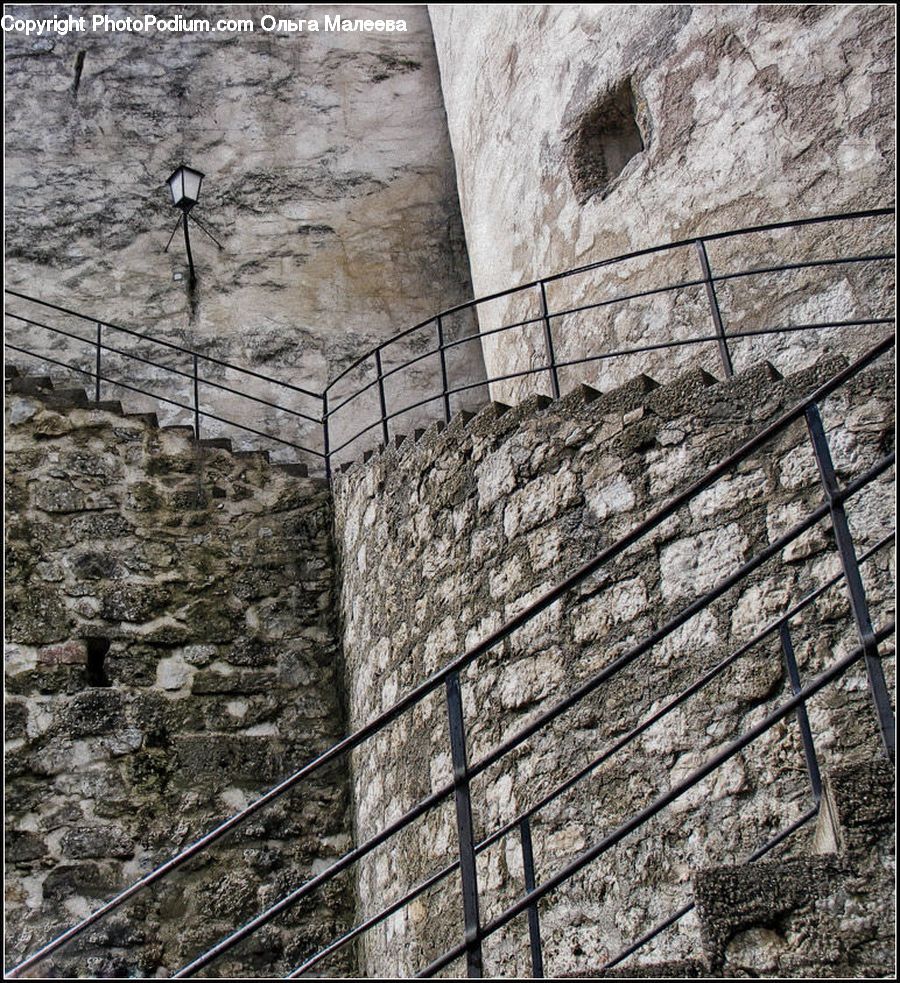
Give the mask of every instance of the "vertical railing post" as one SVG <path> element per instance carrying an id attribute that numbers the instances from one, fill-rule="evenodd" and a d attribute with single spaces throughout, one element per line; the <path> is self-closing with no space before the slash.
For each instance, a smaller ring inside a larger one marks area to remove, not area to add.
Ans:
<path id="1" fill-rule="evenodd" d="M 95 402 L 99 404 L 101 393 L 101 338 L 102 326 L 100 321 L 96 321 L 97 330 L 96 353 L 96 374 L 95 397 Z"/>
<path id="2" fill-rule="evenodd" d="M 322 394 L 322 415 L 323 437 L 323 447 L 325 463 L 326 477 L 330 484 L 331 476 L 330 453 L 329 420 L 328 409 L 328 393 L 326 388 Z"/>
<path id="3" fill-rule="evenodd" d="M 850 600 L 851 609 L 863 650 L 869 689 L 874 706 L 884 747 L 889 759 L 894 760 L 895 723 L 882 663 L 872 625 L 866 595 L 844 506 L 839 498 L 839 487 L 825 431 L 817 405 L 813 403 L 805 413 L 808 428 L 826 500 L 829 506 L 833 531 Z"/>
<path id="4" fill-rule="evenodd" d="M 529 936 L 532 966 L 532 978 L 544 978 L 541 940 L 538 908 L 536 902 L 528 907 Z M 529 819 L 526 815 L 519 823 L 522 851 L 526 894 L 532 892 L 536 886 L 532 839 Z"/>
<path id="5" fill-rule="evenodd" d="M 436 319 L 442 383 L 442 393 L 445 421 L 449 425 L 451 418 L 451 411 L 449 393 L 448 376 L 445 351 L 442 319 L 439 314 Z"/>
<path id="6" fill-rule="evenodd" d="M 194 402 L 194 422 L 195 440 L 200 441 L 200 421 L 199 388 L 198 357 L 195 352 L 192 357 L 193 363 L 193 380 Z"/>
<path id="7" fill-rule="evenodd" d="M 560 391 L 551 327 L 549 311 L 544 280 L 540 284 L 544 341 L 548 362 L 548 369 L 550 377 L 551 394 L 554 399 L 559 399 Z"/>
<path id="8" fill-rule="evenodd" d="M 381 413 L 381 421 L 384 446 L 387 447 L 389 440 L 389 433 L 385 392 L 383 380 L 383 372 L 380 348 L 375 349 L 375 356 L 379 397 Z"/>
<path id="9" fill-rule="evenodd" d="M 483 963 L 480 930 L 476 862 L 466 750 L 466 744 L 460 686 L 458 672 L 453 672 L 445 680 L 455 792 L 455 799 L 459 848 L 467 969 L 468 978 L 482 978 Z"/>
<path id="10" fill-rule="evenodd" d="M 734 375 L 734 371 L 725 333 L 720 310 L 705 243 L 703 239 L 696 239 L 695 243 L 699 258 L 703 275 L 707 297 L 709 302 L 717 340 L 719 355 L 726 378 L 730 378 Z"/>
<path id="11" fill-rule="evenodd" d="M 800 733 L 814 800 L 817 804 L 821 801 L 822 785 L 813 739 L 805 703 L 801 703 L 795 711 Z M 796 696 L 802 689 L 797 663 L 788 625 L 785 621 L 779 627 L 779 637 L 791 687 L 792 695 Z"/>

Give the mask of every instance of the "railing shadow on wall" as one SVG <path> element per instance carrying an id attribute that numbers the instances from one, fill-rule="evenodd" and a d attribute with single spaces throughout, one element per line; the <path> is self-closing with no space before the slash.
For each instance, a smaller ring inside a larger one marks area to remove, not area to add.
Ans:
<path id="1" fill-rule="evenodd" d="M 520 915 L 526 918 L 521 945 L 530 948 L 532 976 L 544 976 L 541 928 L 550 896 L 765 734 L 777 741 L 761 754 L 798 753 L 808 777 L 808 806 L 793 820 L 742 858 L 748 862 L 762 856 L 816 816 L 821 794 L 816 735 L 806 706 L 816 695 L 840 683 L 857 664 L 863 665 L 881 752 L 893 760 L 894 718 L 882 660 L 894 650 L 885 644 L 894 634 L 893 619 L 874 626 L 861 570 L 894 542 L 891 530 L 858 556 L 848 518 L 861 495 L 894 467 L 895 452 L 885 454 L 843 485 L 837 478 L 819 408 L 895 349 L 892 334 L 792 407 L 622 536 L 477 644 L 461 654 L 365 725 L 92 914 L 7 974 L 15 978 L 42 971 L 71 973 L 67 958 L 82 958 L 90 950 L 91 928 L 210 850 L 214 844 L 337 758 L 380 738 L 391 724 L 443 691 L 449 729 L 449 752 L 453 776 L 329 865 L 173 973 L 173 979 L 198 975 L 278 917 L 306 901 L 384 844 L 392 844 L 423 815 L 454 803 L 456 839 L 455 857 L 409 890 L 404 889 L 348 932 L 298 959 L 288 978 L 303 975 L 449 878 L 459 879 L 455 893 L 464 925 L 456 942 L 422 956 L 418 976 L 430 976 L 462 958 L 471 977 L 483 973 L 483 944 Z M 792 428 L 803 427 L 817 466 L 821 499 L 817 505 L 800 493 L 798 521 L 659 626 L 531 718 L 476 761 L 467 761 L 467 724 L 461 696 L 461 673 L 530 623 L 554 604 L 563 603 L 583 584 L 640 543 L 652 546 L 654 534 L 666 521 L 747 462 L 769 454 Z M 579 706 L 697 615 L 767 565 L 784 562 L 784 550 L 819 523 L 829 524 L 831 548 L 841 570 L 811 591 L 790 601 L 781 614 L 677 692 L 654 694 L 656 708 L 507 822 L 478 839 L 472 824 L 472 781 Z M 782 659 L 791 695 L 773 696 L 774 706 L 752 726 L 720 743 L 714 753 L 555 871 L 536 871 L 533 861 L 532 824 L 541 811 L 613 756 L 628 750 L 650 727 L 670 715 L 753 650 L 764 659 Z M 523 881 L 516 900 L 488 918 L 481 916 L 477 856 L 504 837 L 518 839 Z M 836 588 L 844 594 L 849 610 L 836 637 L 828 637 L 826 665 L 812 678 L 803 679 L 794 652 L 794 631 L 807 631 L 810 608 Z M 606 963 L 614 966 L 690 910 L 688 902 Z M 793 718 L 800 738 L 789 742 L 779 724 Z"/>
<path id="2" fill-rule="evenodd" d="M 667 243 L 595 262 L 458 305 L 398 333 L 346 366 L 319 391 L 87 315 L 7 289 L 7 350 L 65 369 L 88 381 L 96 401 L 116 390 L 157 400 L 200 438 L 235 435 L 246 448 L 260 445 L 325 473 L 436 419 L 448 424 L 454 413 L 488 384 L 493 399 L 514 401 L 538 391 L 553 397 L 580 381 L 605 390 L 639 373 L 660 374 L 695 364 L 726 376 L 792 346 L 794 350 L 831 348 L 855 356 L 875 338 L 862 331 L 890 323 L 893 259 L 891 207 L 760 225 Z M 488 366 L 487 379 L 460 378 L 463 347 L 482 346 Z"/>

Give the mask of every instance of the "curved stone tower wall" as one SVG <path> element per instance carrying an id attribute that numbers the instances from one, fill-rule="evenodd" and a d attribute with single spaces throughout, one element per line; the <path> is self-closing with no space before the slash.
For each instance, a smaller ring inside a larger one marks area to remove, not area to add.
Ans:
<path id="1" fill-rule="evenodd" d="M 434 4 L 430 6 L 476 297 L 634 250 L 740 227 L 894 203 L 894 11 L 885 5 L 523 5 Z M 554 344 L 560 361 L 710 332 L 709 309 L 702 286 L 553 320 Z M 752 288 L 723 284 L 720 300 L 726 331 L 857 316 L 859 284 L 845 268 L 813 285 L 797 274 L 774 276 Z M 698 258 L 693 247 L 549 286 L 551 313 L 700 276 Z M 658 379 L 671 378 L 689 364 L 720 373 L 714 345 L 703 345 L 562 371 L 563 392 L 581 380 L 606 390 L 645 370 Z M 485 340 L 488 377 L 527 370 L 546 363 L 540 322 Z M 483 306 L 479 311 L 482 331 L 541 316 L 540 295 L 536 289 L 525 296 Z M 713 272 L 725 273 L 771 261 L 769 240 L 748 240 L 732 250 L 711 250 Z M 804 367 L 834 343 L 833 333 L 797 335 L 773 361 L 784 372 Z M 546 375 L 494 384 L 493 397 L 513 403 L 529 392 L 549 392 Z M 820 248 L 823 256 L 836 244 L 787 239 L 783 255 L 800 260 Z M 864 252 L 877 237 L 865 223 L 851 233 L 853 248 Z M 734 344 L 739 370 L 759 361 L 752 343 Z"/>
<path id="2" fill-rule="evenodd" d="M 498 627 L 660 506 L 841 365 L 834 358 L 792 377 L 777 379 L 765 365 L 728 383 L 715 383 L 700 370 L 656 389 L 644 379 L 588 402 L 577 392 L 543 408 L 533 399 L 498 416 L 494 408 L 350 469 L 336 481 L 335 500 L 350 727 L 356 729 Z M 797 424 L 765 454 L 755 455 L 667 521 L 653 534 L 460 673 L 471 765 L 780 536 L 822 498 L 806 431 Z M 591 972 L 691 899 L 690 876 L 698 867 L 740 862 L 812 804 L 796 723 L 775 728 L 540 905 L 546 975 Z M 839 569 L 827 522 L 819 524 L 561 718 L 472 781 L 476 842 L 506 824 Z M 531 819 L 539 884 L 753 725 L 790 693 L 777 636 L 757 646 L 704 689 Z M 442 686 L 352 756 L 357 837 L 361 842 L 452 779 L 446 703 Z M 370 975 L 411 975 L 462 938 L 462 912 L 457 872 L 366 935 L 359 968 Z M 459 856 L 452 797 L 359 865 L 359 918 L 368 917 Z M 823 406 L 840 480 L 847 482 L 887 452 L 892 438 L 891 367 L 884 363 Z M 862 670 L 811 702 L 811 720 L 823 769 L 879 754 Z M 805 683 L 856 640 L 843 588 L 834 587 L 791 626 Z M 477 858 L 482 924 L 524 892 L 521 846 L 516 827 Z M 485 975 L 530 976 L 527 927 L 522 916 L 485 943 Z M 892 486 L 885 478 L 850 506 L 858 552 L 878 541 L 893 522 Z M 698 925 L 690 915 L 635 956 L 642 963 L 691 958 L 699 951 Z M 893 560 L 887 551 L 866 563 L 865 578 L 877 625 L 891 618 Z M 788 851 L 808 850 L 807 833 L 788 841 Z M 459 960 L 449 968 L 457 977 L 466 970 Z"/>

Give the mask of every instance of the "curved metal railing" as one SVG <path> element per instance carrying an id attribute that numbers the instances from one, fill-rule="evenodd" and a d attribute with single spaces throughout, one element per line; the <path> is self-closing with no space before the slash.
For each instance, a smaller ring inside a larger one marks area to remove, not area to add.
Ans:
<path id="1" fill-rule="evenodd" d="M 737 243 L 763 233 L 841 225 L 894 215 L 890 207 L 764 224 L 656 245 L 590 263 L 451 307 L 405 330 L 360 356 L 329 382 L 324 391 L 326 423 L 369 393 L 376 394 L 380 414 L 363 419 L 362 425 L 339 443 L 330 440 L 329 454 L 337 454 L 375 430 L 384 446 L 391 440 L 393 421 L 438 402 L 444 423 L 450 423 L 453 399 L 481 386 L 544 376 L 547 394 L 556 399 L 561 393 L 560 372 L 565 369 L 580 368 L 601 362 L 681 348 L 716 345 L 718 361 L 726 378 L 733 374 L 732 351 L 734 344 L 757 337 L 821 331 L 832 328 L 873 326 L 892 323 L 892 317 L 853 317 L 765 327 L 750 330 L 728 329 L 723 320 L 717 284 L 796 271 L 892 262 L 895 257 L 893 249 L 754 265 L 735 271 L 713 273 L 707 246 L 730 241 Z M 559 344 L 564 340 L 553 324 L 568 317 L 625 305 L 634 301 L 701 287 L 708 307 L 710 330 L 681 339 L 665 338 L 655 343 L 610 348 L 580 357 L 559 357 Z M 596 270 L 610 271 L 637 260 L 672 256 L 685 248 L 696 251 L 699 275 L 679 278 L 654 287 L 608 296 L 609 283 L 602 282 L 597 300 L 554 307 L 548 301 L 548 286 L 570 283 Z M 447 357 L 457 347 L 539 326 L 545 361 L 525 368 L 489 375 L 485 381 L 466 379 L 450 384 Z M 473 315 L 477 320 L 484 308 L 498 301 L 514 301 L 531 296 L 538 308 L 535 314 L 448 340 L 445 324 L 459 315 Z M 388 385 L 395 376 L 432 357 L 439 361 L 441 388 L 396 406 L 389 406 Z M 437 344 L 386 369 L 390 351 L 417 333 L 432 329 Z M 331 394 L 346 377 L 367 368 L 370 380 L 338 397 Z"/>
<path id="2" fill-rule="evenodd" d="M 726 324 L 722 288 L 751 283 L 763 291 L 769 306 L 777 293 L 773 278 L 828 269 L 851 271 L 868 287 L 878 274 L 891 275 L 895 253 L 891 248 L 851 249 L 840 238 L 868 239 L 865 222 L 893 216 L 894 208 L 878 208 L 760 225 L 680 240 L 617 255 L 450 307 L 378 344 L 346 366 L 322 387 L 304 386 L 8 289 L 5 294 L 23 309 L 6 311 L 9 325 L 69 341 L 86 353 L 80 362 L 54 358 L 45 345 L 26 344 L 18 330 L 8 349 L 71 370 L 92 382 L 98 403 L 104 386 L 154 398 L 191 417 L 197 439 L 210 420 L 218 437 L 228 430 L 251 435 L 330 472 L 360 453 L 434 417 L 448 424 L 455 410 L 468 406 L 490 385 L 495 390 L 528 382 L 557 398 L 564 387 L 560 376 L 620 363 L 632 365 L 682 348 L 696 356 L 712 348 L 725 378 L 734 373 L 734 350 L 755 340 L 867 328 L 894 323 L 882 310 L 845 312 L 816 319 L 748 327 Z M 686 298 L 709 318 L 709 329 L 674 338 L 668 325 L 664 338 L 639 344 L 599 344 L 602 326 L 586 323 L 591 315 L 615 316 L 650 298 Z M 512 333 L 528 356 L 528 367 L 508 366 L 481 379 L 453 363 L 465 346 L 490 347 L 496 338 Z M 628 266 L 659 261 L 665 282 L 615 294 L 611 276 L 629 268 L 629 281 L 645 274 Z M 133 372 L 112 373 L 107 367 L 112 358 L 144 366 L 150 382 L 138 385 Z M 741 268 L 714 271 L 709 248 L 735 253 Z M 801 243 L 753 242 L 755 238 L 787 232 L 810 233 L 812 240 Z M 111 335 L 151 348 L 157 356 L 108 343 Z M 507 319 L 495 306 L 530 307 L 530 312 Z M 51 316 L 75 319 L 78 331 L 47 321 Z M 795 253 L 816 248 L 822 242 L 826 255 L 801 257 Z M 697 275 L 686 274 L 689 254 L 697 265 Z M 185 362 L 181 367 L 162 360 L 162 353 Z M 588 274 L 604 273 L 599 283 L 588 283 Z M 684 274 L 669 279 L 668 263 Z M 417 350 L 410 358 L 409 347 L 415 337 Z"/>

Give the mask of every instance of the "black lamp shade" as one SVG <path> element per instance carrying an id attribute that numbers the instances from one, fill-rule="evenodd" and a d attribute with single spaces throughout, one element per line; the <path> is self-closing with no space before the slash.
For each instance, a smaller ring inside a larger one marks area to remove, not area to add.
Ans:
<path id="1" fill-rule="evenodd" d="M 188 210 L 196 203 L 199 197 L 200 188 L 204 174 L 186 165 L 181 164 L 167 180 L 173 199 L 173 205 Z"/>

